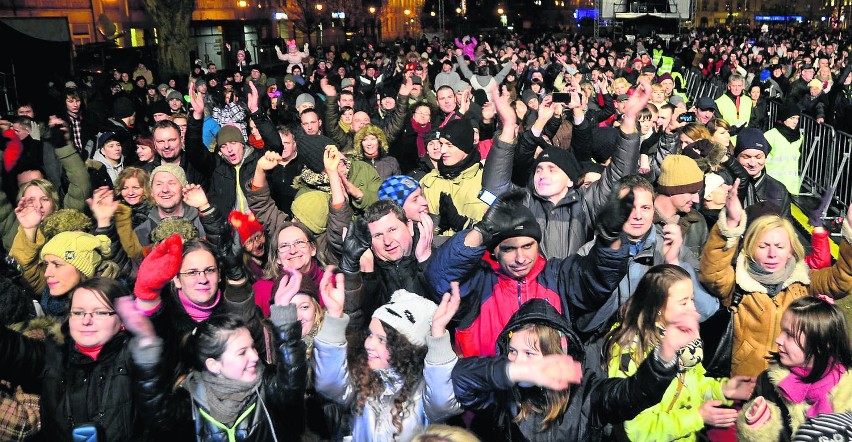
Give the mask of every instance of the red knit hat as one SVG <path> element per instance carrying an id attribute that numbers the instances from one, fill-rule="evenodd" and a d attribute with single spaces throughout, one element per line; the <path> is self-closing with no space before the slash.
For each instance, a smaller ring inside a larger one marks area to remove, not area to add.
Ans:
<path id="1" fill-rule="evenodd" d="M 244 244 L 253 235 L 264 230 L 263 226 L 258 222 L 253 214 L 244 214 L 235 210 L 229 214 L 228 221 L 238 233 L 240 238 L 240 245 Z"/>

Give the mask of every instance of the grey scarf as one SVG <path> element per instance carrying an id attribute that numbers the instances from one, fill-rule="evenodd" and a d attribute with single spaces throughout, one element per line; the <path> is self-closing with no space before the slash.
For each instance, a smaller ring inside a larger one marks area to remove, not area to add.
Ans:
<path id="1" fill-rule="evenodd" d="M 792 274 L 796 266 L 796 262 L 794 258 L 790 258 L 783 269 L 777 272 L 769 272 L 752 259 L 748 258 L 748 274 L 767 289 L 767 293 L 770 297 L 774 297 L 777 293 L 783 289 L 782 285 Z"/>
<path id="2" fill-rule="evenodd" d="M 200 373 L 192 372 L 187 378 L 186 382 L 191 392 L 199 391 L 197 387 L 203 389 L 203 397 L 194 397 L 210 416 L 227 427 L 231 427 L 242 412 L 257 399 L 255 393 L 263 378 L 264 365 L 258 363 L 256 367 L 257 375 L 253 382 L 245 382 L 229 379 L 222 376 L 218 376 L 206 370 Z"/>

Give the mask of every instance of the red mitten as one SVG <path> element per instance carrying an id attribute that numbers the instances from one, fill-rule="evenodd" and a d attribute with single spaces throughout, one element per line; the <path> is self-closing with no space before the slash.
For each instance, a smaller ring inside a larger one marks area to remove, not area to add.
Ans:
<path id="1" fill-rule="evenodd" d="M 832 258 L 829 241 L 829 232 L 823 228 L 815 228 L 812 233 L 812 253 L 807 256 L 805 260 L 811 270 L 815 270 L 831 266 L 832 262 Z"/>
<path id="2" fill-rule="evenodd" d="M 23 144 L 12 129 L 9 129 L 1 134 L 5 138 L 4 142 L 6 147 L 3 153 L 3 158 L 6 172 L 9 172 L 17 163 L 23 152 Z"/>
<path id="3" fill-rule="evenodd" d="M 183 246 L 181 236 L 174 234 L 155 247 L 142 262 L 139 269 L 134 291 L 137 298 L 148 301 L 157 299 L 162 288 L 178 274 L 182 261 L 182 252 Z"/>

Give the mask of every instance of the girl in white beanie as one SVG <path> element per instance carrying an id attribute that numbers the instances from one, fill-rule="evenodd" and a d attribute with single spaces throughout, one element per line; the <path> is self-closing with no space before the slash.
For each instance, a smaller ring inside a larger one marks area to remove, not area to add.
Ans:
<path id="1" fill-rule="evenodd" d="M 363 343 L 359 340 L 352 343 L 347 358 L 347 340 L 345 332 L 349 317 L 343 313 L 344 295 L 343 273 L 333 276 L 329 268 L 321 281 L 320 291 L 327 310 L 322 328 L 314 340 L 315 374 L 315 388 L 321 394 L 351 408 L 353 413 L 351 430 L 352 440 L 362 441 L 391 440 L 409 441 L 431 423 L 440 422 L 462 411 L 453 392 L 451 373 L 458 359 L 451 347 L 446 325 L 458 309 L 460 299 L 457 283 L 452 284 L 452 294 L 445 293 L 440 306 L 416 294 L 402 290 L 394 292 L 389 303 L 378 308 L 374 313 Z"/>

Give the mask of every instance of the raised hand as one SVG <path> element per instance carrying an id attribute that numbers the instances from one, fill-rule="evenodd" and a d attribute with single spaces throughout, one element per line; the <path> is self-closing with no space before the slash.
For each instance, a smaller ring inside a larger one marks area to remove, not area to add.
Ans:
<path id="1" fill-rule="evenodd" d="M 190 82 L 188 90 L 190 101 L 193 111 L 193 116 L 197 119 L 202 119 L 204 112 L 204 102 L 203 95 L 195 90 L 195 82 Z"/>
<path id="2" fill-rule="evenodd" d="M 615 241 L 621 234 L 624 224 L 629 218 L 634 206 L 634 198 L 633 191 L 629 190 L 623 197 L 619 197 L 614 193 L 600 210 L 598 216 L 598 222 L 597 233 L 606 242 L 611 243 Z"/>
<path id="3" fill-rule="evenodd" d="M 342 318 L 345 299 L 344 276 L 342 273 L 335 273 L 335 266 L 327 266 L 320 282 L 320 292 L 321 298 L 325 306 L 327 314 L 332 317 Z"/>
<path id="4" fill-rule="evenodd" d="M 258 160 L 256 168 L 265 171 L 267 171 L 272 169 L 280 163 L 282 159 L 281 155 L 272 151 L 268 151 Z"/>
<path id="5" fill-rule="evenodd" d="M 302 273 L 298 270 L 287 267 L 283 267 L 282 270 L 283 274 L 280 281 L 274 296 L 274 304 L 282 306 L 289 304 L 292 299 L 299 291 L 303 277 Z"/>
<path id="6" fill-rule="evenodd" d="M 136 283 L 134 287 L 134 293 L 139 300 L 151 301 L 159 298 L 161 289 L 178 274 L 182 261 L 183 240 L 178 234 L 174 234 L 156 246 L 140 264 Z"/>
<path id="7" fill-rule="evenodd" d="M 415 250 L 415 258 L 421 263 L 427 260 L 431 255 L 431 248 L 434 231 L 434 224 L 432 218 L 428 213 L 421 214 L 421 219 L 417 224 L 419 235 L 418 241 Z"/>
<path id="8" fill-rule="evenodd" d="M 361 257 L 371 244 L 371 239 L 369 229 L 367 223 L 362 217 L 359 217 L 350 223 L 343 241 L 343 249 L 339 264 L 341 270 L 348 273 L 354 273 L 360 270 L 359 262 Z"/>
<path id="9" fill-rule="evenodd" d="M 743 209 L 742 204 L 738 196 L 738 188 L 740 184 L 740 180 L 738 177 L 732 186 L 728 190 L 725 209 L 726 209 L 726 213 L 727 225 L 729 229 L 734 229 L 739 225 L 743 215 Z"/>
<path id="10" fill-rule="evenodd" d="M 450 283 L 450 292 L 444 294 L 441 301 L 436 310 L 433 316 L 432 325 L 432 337 L 440 337 L 445 333 L 447 324 L 451 321 L 458 310 L 460 303 L 460 294 L 458 282 L 454 281 Z"/>
<path id="11" fill-rule="evenodd" d="M 666 325 L 666 331 L 659 349 L 661 358 L 667 361 L 674 360 L 677 355 L 677 351 L 693 342 L 698 338 L 699 322 L 700 315 L 693 309 L 684 312 Z"/>
<path id="12" fill-rule="evenodd" d="M 93 196 L 86 200 L 94 218 L 97 222 L 99 227 L 104 227 L 109 225 L 118 207 L 119 203 L 114 197 L 113 190 L 106 186 L 102 186 L 94 191 Z"/>
<path id="13" fill-rule="evenodd" d="M 188 205 L 197 209 L 205 209 L 209 204 L 206 194 L 201 186 L 197 184 L 189 184 L 183 188 L 183 201 Z"/>
<path id="14" fill-rule="evenodd" d="M 401 85 L 398 94 L 401 95 L 406 96 L 410 95 L 411 92 L 413 88 L 413 82 L 411 77 L 408 77 Z"/>
<path id="15" fill-rule="evenodd" d="M 121 319 L 123 326 L 135 336 L 140 339 L 140 344 L 143 346 L 149 345 L 156 337 L 155 329 L 150 319 L 146 316 L 138 309 L 132 296 L 123 296 L 115 299 L 114 304 L 115 310 Z"/>
<path id="16" fill-rule="evenodd" d="M 572 384 L 579 384 L 582 379 L 582 365 L 569 356 L 560 354 L 544 355 L 541 359 L 530 359 L 523 362 L 512 362 L 509 366 L 509 378 L 516 383 L 531 383 L 550 390 L 559 391 L 567 389 Z"/>
<path id="17" fill-rule="evenodd" d="M 451 230 L 455 231 L 459 231 L 463 230 L 469 219 L 459 213 L 450 195 L 446 192 L 442 192 L 439 198 L 439 228 L 443 231 Z"/>
<path id="18" fill-rule="evenodd" d="M 40 210 L 36 209 L 35 205 L 36 201 L 35 197 L 28 198 L 22 198 L 15 209 L 15 215 L 21 227 L 25 230 L 29 230 L 37 228 L 43 218 Z"/>
<path id="19" fill-rule="evenodd" d="M 330 146 L 326 146 L 323 157 L 324 168 L 326 173 L 330 176 L 338 173 L 340 162 L 341 164 L 342 156 L 337 147 L 333 145 L 328 145 Z"/>
<path id="20" fill-rule="evenodd" d="M 677 224 L 667 224 L 662 228 L 663 238 L 663 246 L 662 251 L 666 264 L 679 265 L 679 255 L 681 247 L 683 243 L 683 237 L 681 229 Z"/>
<path id="21" fill-rule="evenodd" d="M 337 95 L 337 91 L 333 85 L 329 84 L 327 77 L 325 77 L 320 80 L 320 87 L 324 94 L 328 97 L 332 97 Z"/>
<path id="22" fill-rule="evenodd" d="M 247 96 L 247 106 L 251 114 L 258 112 L 259 108 L 259 94 L 257 89 L 253 81 L 248 81 L 248 85 L 250 90 Z"/>
<path id="23" fill-rule="evenodd" d="M 647 79 L 642 78 L 639 85 L 628 99 L 624 108 L 624 118 L 634 120 L 638 117 L 639 112 L 644 109 L 651 97 L 652 88 L 650 83 Z M 635 124 L 630 126 L 635 130 Z"/>

